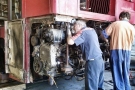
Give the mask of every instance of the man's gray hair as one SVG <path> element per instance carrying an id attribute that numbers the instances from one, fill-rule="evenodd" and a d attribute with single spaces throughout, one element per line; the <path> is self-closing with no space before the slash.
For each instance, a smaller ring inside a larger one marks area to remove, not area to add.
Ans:
<path id="1" fill-rule="evenodd" d="M 86 27 L 86 22 L 82 20 L 78 20 L 74 23 L 79 25 L 81 26 L 83 27 L 81 28 Z"/>

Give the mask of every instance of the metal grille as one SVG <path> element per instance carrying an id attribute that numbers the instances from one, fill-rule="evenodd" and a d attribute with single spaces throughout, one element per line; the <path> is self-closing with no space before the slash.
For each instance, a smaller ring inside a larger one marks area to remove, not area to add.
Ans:
<path id="1" fill-rule="evenodd" d="M 88 5 L 89 10 L 92 12 L 104 14 L 108 14 L 109 10 L 110 0 L 89 0 Z"/>

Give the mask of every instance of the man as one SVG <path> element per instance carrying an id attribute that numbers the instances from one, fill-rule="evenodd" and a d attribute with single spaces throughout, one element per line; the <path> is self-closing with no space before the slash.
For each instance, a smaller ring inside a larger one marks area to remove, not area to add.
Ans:
<path id="1" fill-rule="evenodd" d="M 88 28 L 86 27 L 86 23 L 84 21 L 80 20 L 79 20 L 77 21 L 76 21 L 74 25 L 74 29 L 76 33 L 76 35 L 72 37 L 70 30 L 68 32 L 68 36 L 67 41 L 69 45 L 71 45 L 76 44 L 77 46 L 80 45 L 81 47 L 82 52 L 84 57 L 84 60 L 86 60 L 85 71 L 85 90 L 103 90 L 103 85 L 104 77 L 103 79 L 104 66 L 104 62 L 102 58 L 102 51 L 100 49 L 98 38 L 98 37 L 94 29 L 92 28 Z"/>
<path id="2" fill-rule="evenodd" d="M 99 42 L 104 43 L 102 42 L 106 42 L 106 39 L 102 33 L 102 30 L 101 25 L 97 26 L 95 25 L 97 22 L 90 20 L 86 22 L 86 26 L 89 27 L 94 28 L 98 36 Z"/>
<path id="3" fill-rule="evenodd" d="M 124 11 L 120 13 L 119 17 L 120 21 L 116 21 L 112 23 L 112 24 L 107 27 L 104 33 L 106 36 L 110 36 L 110 62 L 112 73 L 114 88 L 114 90 L 131 90 L 129 78 L 130 61 L 130 54 L 132 43 L 134 39 L 134 35 L 135 31 L 134 27 L 129 22 L 130 18 L 130 14 L 127 12 Z"/>

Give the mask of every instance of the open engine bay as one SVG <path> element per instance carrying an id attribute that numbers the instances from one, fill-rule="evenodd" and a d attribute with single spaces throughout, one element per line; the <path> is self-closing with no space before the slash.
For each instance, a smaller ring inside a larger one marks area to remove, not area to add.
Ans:
<path id="1" fill-rule="evenodd" d="M 71 22 L 61 21 L 59 20 L 60 18 L 52 22 L 48 22 L 53 18 L 46 18 L 44 19 L 32 19 L 31 22 L 32 22 L 31 25 L 30 44 L 30 54 L 32 59 L 31 60 L 31 65 L 32 67 L 34 72 L 42 76 L 44 75 L 49 77 L 50 84 L 53 85 L 54 83 L 54 77 L 56 77 L 60 75 L 64 75 L 65 77 L 65 79 L 69 79 L 73 77 L 74 75 L 77 79 L 78 80 L 82 80 L 84 77 L 84 72 L 85 60 L 83 60 L 83 57 L 79 46 L 73 45 L 68 45 L 66 42 L 67 34 L 67 30 L 70 29 L 72 33 L 73 34 L 74 34 L 73 25 L 74 19 L 71 20 Z M 106 53 L 106 48 L 104 48 L 105 44 L 103 43 L 100 45 L 103 46 L 102 49 L 104 53 L 105 55 Z M 106 58 L 106 55 L 103 57 Z"/>

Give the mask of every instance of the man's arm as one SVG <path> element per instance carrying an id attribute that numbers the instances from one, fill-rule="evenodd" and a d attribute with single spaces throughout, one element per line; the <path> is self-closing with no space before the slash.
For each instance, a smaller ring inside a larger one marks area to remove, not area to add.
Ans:
<path id="1" fill-rule="evenodd" d="M 109 37 L 106 33 L 104 29 L 101 33 L 101 35 L 99 37 L 103 38 L 101 39 L 108 43 L 108 39 L 107 38 Z"/>
<path id="2" fill-rule="evenodd" d="M 67 42 L 69 45 L 73 45 L 74 43 L 74 41 L 72 39 L 72 35 L 70 30 L 68 30 L 68 33 Z"/>

